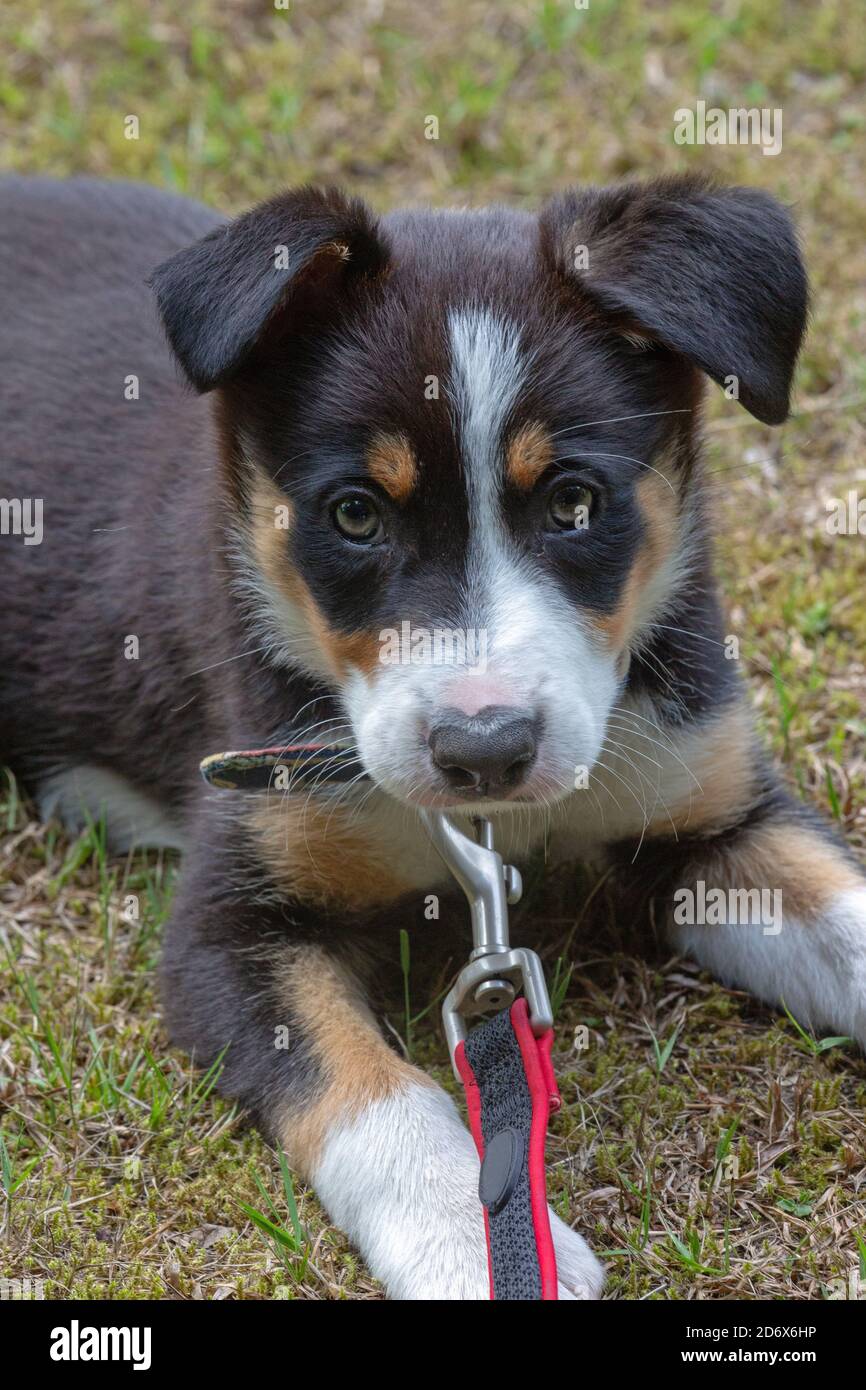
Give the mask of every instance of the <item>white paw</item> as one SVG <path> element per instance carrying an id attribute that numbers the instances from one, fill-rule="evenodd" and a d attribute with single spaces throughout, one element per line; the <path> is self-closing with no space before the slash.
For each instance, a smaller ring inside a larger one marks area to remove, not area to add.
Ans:
<path id="1" fill-rule="evenodd" d="M 479 1163 L 473 1142 L 447 1094 L 431 1086 L 413 1085 L 389 1099 L 372 1103 L 356 1120 L 332 1129 L 312 1180 L 333 1221 L 357 1244 L 372 1274 L 384 1284 L 390 1299 L 422 1301 L 489 1300 L 489 1275 L 482 1209 L 478 1196 Z M 559 1297 L 565 1300 L 598 1298 L 603 1281 L 602 1268 L 581 1237 L 550 1212 L 560 1282 Z"/>
<path id="2" fill-rule="evenodd" d="M 680 949 L 696 959 L 727 983 L 742 987 L 775 1006 L 784 1005 L 804 1027 L 816 1033 L 852 1036 L 866 1051 L 866 886 L 839 891 L 814 918 L 804 919 L 785 911 L 773 933 L 759 925 L 725 924 L 676 926 L 673 935 Z"/>
<path id="3" fill-rule="evenodd" d="M 605 1278 L 603 1266 L 582 1237 L 549 1209 L 551 1227 L 556 1257 L 560 1300 L 580 1300 L 591 1301 L 600 1298 Z"/>
<path id="4" fill-rule="evenodd" d="M 359 1249 L 371 1273 L 384 1285 L 390 1298 L 419 1300 L 482 1299 L 488 1296 L 483 1218 L 477 1192 L 479 1164 L 474 1146 L 450 1098 L 437 1087 L 412 1082 L 389 1098 L 371 1102 L 356 1118 L 334 1125 L 327 1137 L 321 1158 L 312 1175 L 314 1186 L 335 1224 L 342 1228 Z"/>
<path id="5" fill-rule="evenodd" d="M 477 1195 L 477 1182 L 470 1190 L 465 1201 L 455 1202 L 445 1225 L 435 1231 L 429 1230 L 418 1252 L 423 1258 L 406 1260 L 395 1277 L 388 1282 L 390 1298 L 431 1301 L 456 1300 L 489 1301 L 489 1271 L 482 1211 Z M 557 1265 L 559 1301 L 591 1301 L 600 1298 L 604 1282 L 604 1268 L 584 1240 L 549 1209 Z"/>
<path id="6" fill-rule="evenodd" d="M 428 1230 L 424 1242 L 415 1247 L 420 1258 L 409 1257 L 387 1285 L 391 1299 L 434 1301 L 489 1301 L 489 1278 L 486 1242 L 484 1235 L 482 1210 L 478 1200 L 476 1183 L 470 1191 L 465 1202 L 455 1202 L 446 1224 L 435 1231 Z M 558 1298 L 562 1301 L 591 1301 L 600 1297 L 604 1282 L 604 1268 L 584 1240 L 549 1209 L 558 1272 Z"/>

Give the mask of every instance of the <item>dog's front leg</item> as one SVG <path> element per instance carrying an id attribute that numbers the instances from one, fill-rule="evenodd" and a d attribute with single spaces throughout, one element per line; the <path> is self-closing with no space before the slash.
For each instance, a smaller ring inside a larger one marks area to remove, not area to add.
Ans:
<path id="1" fill-rule="evenodd" d="M 833 833 L 802 808 L 777 798 L 763 818 L 755 818 L 745 827 L 703 840 L 656 848 L 667 862 L 660 900 L 675 944 L 726 982 L 746 989 L 767 1002 L 786 1007 L 806 1028 L 850 1036 L 866 1048 L 866 878 Z"/>
<path id="2" fill-rule="evenodd" d="M 215 862 L 210 854 L 188 864 L 170 923 L 164 963 L 164 995 L 173 1039 L 208 1065 L 225 1050 L 219 1088 L 251 1108 L 264 1132 L 284 1149 L 293 1168 L 312 1184 L 336 1225 L 346 1232 L 393 1299 L 487 1299 L 489 1289 L 482 1211 L 478 1197 L 478 1162 L 472 1140 L 448 1094 L 394 1051 L 382 1037 L 344 953 L 323 930 L 299 932 L 292 907 L 239 894 L 236 887 L 214 887 Z M 602 1284 L 601 1268 L 581 1238 L 551 1213 L 562 1298 L 595 1298 Z"/>

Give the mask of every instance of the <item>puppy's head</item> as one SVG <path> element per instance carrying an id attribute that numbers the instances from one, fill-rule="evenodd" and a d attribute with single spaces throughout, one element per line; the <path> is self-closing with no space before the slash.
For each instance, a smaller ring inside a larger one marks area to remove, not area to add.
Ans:
<path id="1" fill-rule="evenodd" d="M 242 541 L 242 589 L 273 661 L 308 672 L 340 696 L 366 769 L 393 796 L 428 805 L 471 807 L 562 798 L 599 757 L 608 717 L 628 677 L 629 660 L 682 589 L 700 541 L 691 443 L 703 372 L 765 423 L 783 421 L 806 312 L 805 279 L 789 219 L 772 198 L 749 189 L 716 190 L 698 180 L 671 180 L 559 196 L 536 217 L 507 211 L 401 213 L 377 222 L 363 204 L 332 191 L 307 189 L 280 195 L 161 265 L 153 280 L 171 345 L 197 390 L 219 389 L 227 443 L 227 476 Z"/>

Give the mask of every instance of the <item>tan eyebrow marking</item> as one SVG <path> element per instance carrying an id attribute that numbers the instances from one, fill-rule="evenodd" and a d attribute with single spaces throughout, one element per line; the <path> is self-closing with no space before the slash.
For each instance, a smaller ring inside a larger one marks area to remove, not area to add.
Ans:
<path id="1" fill-rule="evenodd" d="M 509 482 L 521 491 L 527 492 L 531 489 L 553 461 L 554 454 L 553 447 L 548 431 L 538 422 L 531 422 L 521 427 L 508 446 L 506 456 L 506 475 Z"/>
<path id="2" fill-rule="evenodd" d="M 366 463 L 370 476 L 396 501 L 405 502 L 411 494 L 418 478 L 418 465 L 412 446 L 405 435 L 380 433 L 375 436 L 367 452 Z"/>

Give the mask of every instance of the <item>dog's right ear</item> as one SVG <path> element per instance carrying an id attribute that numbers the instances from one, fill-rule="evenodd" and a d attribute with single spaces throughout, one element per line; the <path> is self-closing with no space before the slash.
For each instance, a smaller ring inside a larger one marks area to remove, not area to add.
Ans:
<path id="1" fill-rule="evenodd" d="M 281 336 L 314 300 L 320 308 L 344 291 L 357 277 L 379 275 L 388 264 L 388 248 L 368 207 L 359 199 L 349 198 L 336 189 L 304 188 L 279 195 L 215 230 L 161 264 L 149 277 L 170 343 L 192 385 L 204 393 L 234 378 L 262 342 Z"/>

